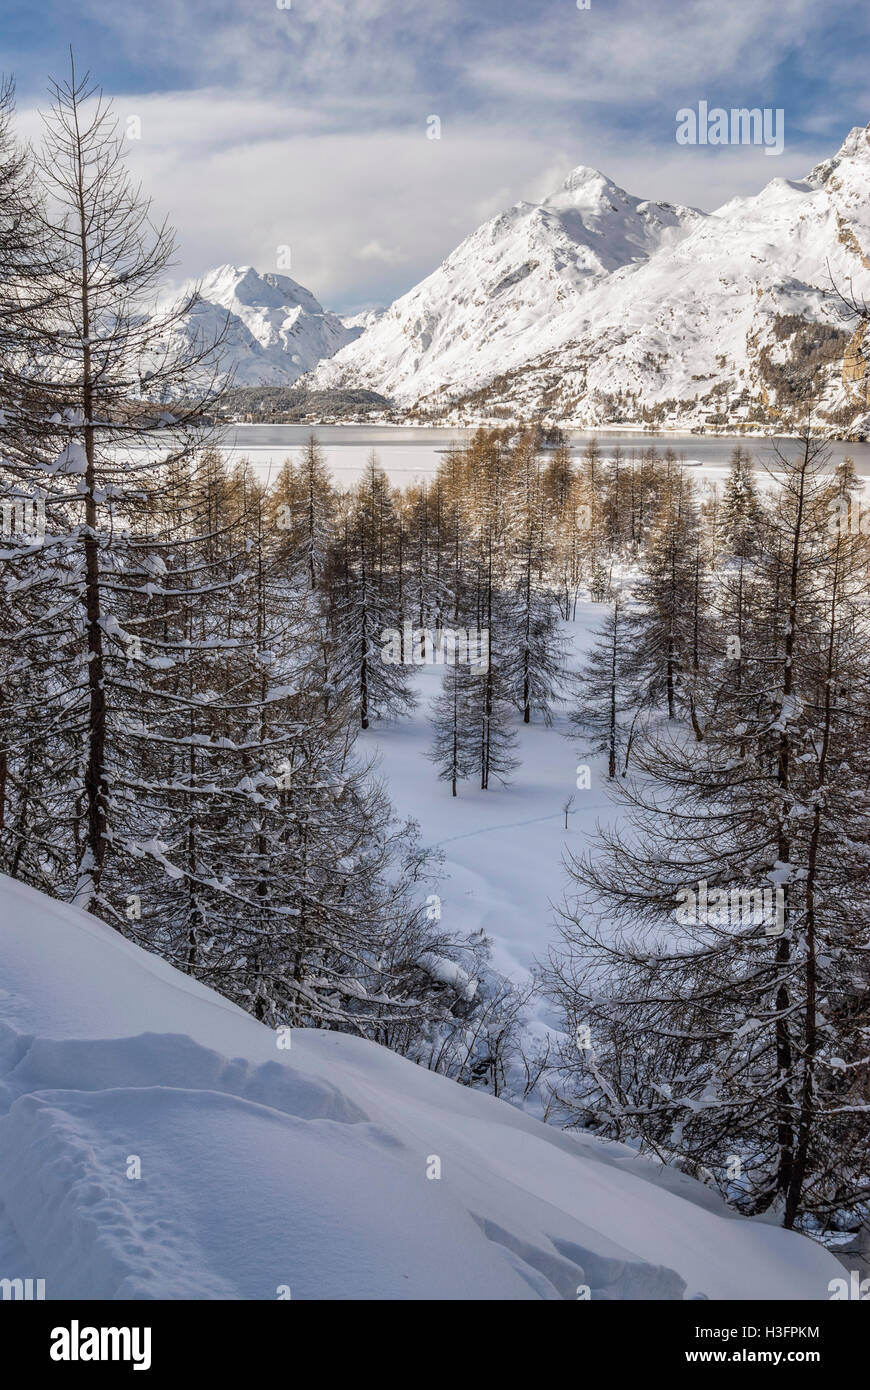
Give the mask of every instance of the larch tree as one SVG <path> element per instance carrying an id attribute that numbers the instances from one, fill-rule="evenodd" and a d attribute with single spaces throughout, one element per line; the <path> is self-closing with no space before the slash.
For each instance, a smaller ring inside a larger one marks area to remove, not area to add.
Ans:
<path id="1" fill-rule="evenodd" d="M 583 739 L 583 750 L 596 753 L 606 752 L 608 761 L 608 779 L 613 780 L 617 773 L 618 761 L 627 742 L 628 730 L 625 725 L 625 716 L 637 708 L 637 695 L 633 680 L 633 665 L 629 650 L 633 630 L 627 616 L 625 599 L 618 592 L 596 634 L 595 640 L 581 674 L 577 680 L 570 720 Z"/>
<path id="2" fill-rule="evenodd" d="M 169 464 L 197 448 L 203 408 L 214 400 L 214 343 L 171 332 L 192 308 L 193 296 L 161 313 L 150 313 L 173 255 L 173 238 L 167 226 L 153 226 L 148 202 L 128 178 L 114 118 L 100 94 L 72 68 L 69 81 L 54 84 L 36 171 L 41 199 L 36 211 L 51 270 L 42 280 L 45 309 L 38 323 L 39 338 L 25 360 L 14 429 L 34 446 L 11 466 L 20 488 L 46 491 L 46 537 L 38 550 L 22 558 L 18 578 L 18 640 L 37 648 L 34 669 L 41 674 L 46 710 L 32 731 L 52 753 L 34 769 L 34 800 L 54 802 L 54 875 L 61 892 L 70 891 L 78 905 L 102 912 L 101 879 L 115 836 L 117 721 L 126 701 L 132 633 L 120 627 L 115 616 L 126 587 L 125 568 Z M 187 403 L 171 412 L 139 403 L 145 391 L 153 402 L 185 398 Z"/>
<path id="3" fill-rule="evenodd" d="M 561 911 L 562 946 L 553 952 L 547 981 L 573 1031 L 582 1029 L 589 1045 L 566 1055 L 564 1099 L 574 1120 L 623 1139 L 638 1138 L 644 1148 L 713 1182 L 742 1212 L 773 1212 L 783 1224 L 817 1232 L 860 1224 L 868 1200 L 867 1053 L 870 1036 L 867 897 L 870 879 L 866 689 L 870 659 L 866 538 L 846 536 L 831 526 L 830 505 L 836 494 L 822 445 L 807 430 L 796 455 L 781 449 L 775 465 L 779 487 L 768 504 L 756 602 L 748 616 L 743 678 L 739 685 L 710 668 L 709 721 L 702 742 L 688 736 L 684 725 L 646 732 L 636 755 L 639 776 L 617 786 L 631 832 L 606 830 L 590 851 L 571 860 L 574 889 Z"/>
<path id="4" fill-rule="evenodd" d="M 410 684 L 410 671 L 402 645 L 402 629 L 397 566 L 395 509 L 387 478 L 372 454 L 363 477 L 349 499 L 341 531 L 337 534 L 330 561 L 330 615 L 337 662 L 336 682 L 351 694 L 361 729 L 368 729 L 371 717 L 397 716 L 410 710 L 417 701 Z"/>
<path id="5" fill-rule="evenodd" d="M 543 505 L 543 478 L 532 430 L 526 430 L 521 435 L 514 453 L 515 483 L 517 498 L 513 566 L 513 587 L 514 609 L 512 643 L 516 675 L 515 703 L 522 713 L 524 723 L 530 723 L 533 708 L 548 725 L 552 719 L 552 704 L 560 698 L 566 645 L 559 635 L 555 597 L 543 581 L 544 571 L 549 571 L 551 558 Z"/>

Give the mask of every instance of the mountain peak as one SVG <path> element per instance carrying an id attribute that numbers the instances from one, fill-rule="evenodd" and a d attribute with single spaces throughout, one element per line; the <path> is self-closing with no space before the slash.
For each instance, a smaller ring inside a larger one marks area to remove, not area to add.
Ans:
<path id="1" fill-rule="evenodd" d="M 245 265 L 240 266 L 230 263 L 224 263 L 203 274 L 201 282 L 204 288 L 207 286 L 211 288 L 230 286 L 234 287 L 245 279 L 251 272 L 256 273 L 251 266 Z"/>
<path id="2" fill-rule="evenodd" d="M 313 295 L 289 276 L 268 272 L 259 272 L 254 266 L 227 263 L 206 273 L 201 280 L 201 298 L 230 308 L 239 304 L 266 309 L 279 309 L 294 305 L 303 307 L 308 313 L 323 313 L 322 307 Z"/>
<path id="3" fill-rule="evenodd" d="M 593 185 L 600 186 L 610 182 L 601 171 L 591 166 L 578 165 L 566 177 L 561 187 L 567 191 L 575 191 Z"/>
<path id="4" fill-rule="evenodd" d="M 605 200 L 611 200 L 614 195 L 625 199 L 626 194 L 605 175 L 601 171 L 590 166 L 580 165 L 572 170 L 557 189 L 544 200 L 545 206 L 565 206 L 566 204 L 584 206 L 594 205 Z"/>
<path id="5" fill-rule="evenodd" d="M 835 155 L 815 166 L 807 177 L 806 182 L 824 185 L 841 165 L 858 161 L 870 167 L 870 123 L 866 126 L 857 126 L 852 128 Z"/>
<path id="6" fill-rule="evenodd" d="M 213 328 L 223 333 L 226 362 L 233 367 L 237 384 L 287 384 L 358 337 L 359 329 L 345 327 L 339 317 L 326 311 L 312 293 L 289 276 L 269 271 L 260 273 L 254 266 L 225 263 L 203 274 L 198 283 L 199 297 L 186 320 L 178 325 L 178 332 L 184 335 Z"/>

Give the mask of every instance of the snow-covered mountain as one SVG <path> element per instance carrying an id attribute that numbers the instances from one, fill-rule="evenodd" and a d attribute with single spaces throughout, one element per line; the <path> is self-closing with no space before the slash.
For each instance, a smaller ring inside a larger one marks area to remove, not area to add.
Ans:
<path id="1" fill-rule="evenodd" d="M 769 1299 L 824 1300 L 843 1266 L 819 1244 L 776 1226 L 735 1216 L 710 1189 L 678 1171 L 641 1160 L 631 1149 L 541 1123 L 504 1102 L 430 1072 L 373 1043 L 323 1030 L 294 1030 L 285 1038 L 91 916 L 0 877 L 0 1277 L 45 1280 L 45 1299 L 260 1299 L 389 1299 Z"/>
<path id="2" fill-rule="evenodd" d="M 346 326 L 338 315 L 325 311 L 313 294 L 288 276 L 270 273 L 259 274 L 253 267 L 224 265 L 206 274 L 200 282 L 201 300 L 175 331 L 208 339 L 215 337 L 229 321 L 224 344 L 223 368 L 232 371 L 236 385 L 287 385 L 356 338 L 363 328 Z"/>
<path id="3" fill-rule="evenodd" d="M 654 250 L 683 236 L 702 216 L 697 210 L 648 202 L 632 197 L 593 168 L 579 167 L 541 204 L 521 202 L 482 225 L 457 248 L 434 273 L 393 304 L 336 362 L 317 371 L 311 383 L 324 388 L 378 379 L 382 391 L 407 402 L 447 385 L 469 387 L 528 361 L 547 342 L 564 340 L 563 323 L 569 323 L 593 288 L 620 269 L 645 261 Z"/>
<path id="4" fill-rule="evenodd" d="M 697 423 L 728 408 L 731 416 L 770 418 L 789 406 L 784 368 L 807 361 L 825 364 L 828 384 L 823 406 L 858 410 L 850 324 L 843 324 L 831 284 L 870 296 L 870 126 L 852 130 L 839 152 L 798 182 L 775 177 L 757 196 L 736 198 L 710 214 L 635 199 L 595 171 L 581 167 L 542 205 L 521 203 L 477 229 L 434 273 L 401 298 L 354 343 L 320 366 L 308 381 L 317 386 L 366 386 L 395 397 L 403 405 L 439 410 L 482 390 L 474 404 L 483 415 L 497 405 L 546 412 L 569 423 L 642 421 Z"/>

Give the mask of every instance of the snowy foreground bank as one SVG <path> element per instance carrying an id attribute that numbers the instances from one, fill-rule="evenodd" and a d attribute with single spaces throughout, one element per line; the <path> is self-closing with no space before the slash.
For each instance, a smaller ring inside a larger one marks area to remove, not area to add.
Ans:
<path id="1" fill-rule="evenodd" d="M 635 1159 L 629 1150 L 547 1127 L 501 1102 L 416 1067 L 376 1045 L 324 1031 L 294 1030 L 289 1051 L 278 1049 L 275 1033 L 95 920 L 4 878 L 0 892 L 0 1278 L 44 1278 L 47 1298 L 275 1299 L 283 1287 L 294 1299 L 576 1299 L 587 1285 L 593 1299 L 825 1299 L 842 1266 L 818 1245 L 773 1226 L 730 1216 L 715 1196 L 689 1178 Z"/>

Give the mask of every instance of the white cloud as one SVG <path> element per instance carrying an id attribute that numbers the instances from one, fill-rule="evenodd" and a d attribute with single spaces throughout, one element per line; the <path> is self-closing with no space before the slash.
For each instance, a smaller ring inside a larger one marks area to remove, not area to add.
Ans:
<path id="1" fill-rule="evenodd" d="M 141 118 L 142 138 L 127 144 L 131 168 L 180 232 L 179 279 L 231 260 L 277 270 L 278 247 L 291 246 L 293 274 L 331 307 L 345 309 L 389 301 L 429 272 L 481 221 L 521 198 L 540 200 L 578 163 L 595 165 L 636 195 L 715 208 L 736 194 L 755 192 L 773 176 L 800 177 L 867 113 L 857 112 L 838 129 L 817 89 L 794 93 L 807 104 L 786 112 L 786 152 L 774 162 L 752 147 L 699 149 L 674 145 L 675 111 L 704 97 L 726 105 L 769 105 L 778 66 L 805 39 L 812 54 L 830 17 L 856 13 L 854 0 L 754 0 L 732 5 L 715 0 L 653 5 L 647 0 L 594 0 L 590 11 L 579 11 L 571 0 L 547 0 L 535 6 L 503 0 L 299 0 L 283 11 L 269 0 L 243 4 L 220 0 L 155 0 L 147 6 L 112 0 L 73 0 L 111 35 L 128 68 L 140 55 L 174 90 L 115 97 L 118 116 Z M 841 86 L 867 95 L 863 69 L 842 59 Z M 441 140 L 426 139 L 426 117 L 434 112 L 443 120 Z M 809 141 L 797 149 L 798 117 Z"/>
<path id="2" fill-rule="evenodd" d="M 750 3 L 724 3 L 720 0 L 695 0 L 679 4 L 650 4 L 648 0 L 628 0 L 624 4 L 595 6 L 588 11 L 576 11 L 567 6 L 554 7 L 547 23 L 537 23 L 538 12 L 533 10 L 518 42 L 517 26 L 505 26 L 465 46 L 463 61 L 468 80 L 505 98 L 535 104 L 593 103 L 633 109 L 642 101 L 670 105 L 682 90 L 713 96 L 713 87 L 737 93 L 756 83 L 761 89 L 779 63 L 814 30 L 821 32 L 830 21 L 831 6 L 820 6 L 816 0 L 754 0 Z"/>
<path id="3" fill-rule="evenodd" d="M 480 220 L 527 193 L 554 151 L 538 139 L 518 139 L 501 129 L 464 129 L 435 142 L 426 139 L 424 124 L 404 130 L 367 128 L 341 133 L 313 133 L 291 108 L 277 112 L 273 101 L 227 99 L 213 92 L 115 99 L 119 115 L 140 114 L 143 138 L 125 143 L 131 172 L 153 196 L 156 215 L 169 217 L 179 231 L 179 280 L 224 262 L 250 263 L 262 270 L 277 269 L 278 247 L 291 246 L 293 276 L 308 287 L 326 304 L 343 309 L 390 300 L 430 271 Z M 562 174 L 573 163 L 567 149 L 558 163 Z M 32 131 L 36 123 L 32 112 L 24 121 Z"/>
<path id="4" fill-rule="evenodd" d="M 278 270 L 278 247 L 291 246 L 293 275 L 328 306 L 345 310 L 392 300 L 429 272 L 479 223 L 520 199 L 541 200 L 578 163 L 593 164 L 636 195 L 714 208 L 736 194 L 755 192 L 773 176 L 801 177 L 815 161 L 831 153 L 831 142 L 822 140 L 811 154 L 784 154 L 773 169 L 759 148 L 706 149 L 627 141 L 591 125 L 569 140 L 548 129 L 518 135 L 512 127 L 490 123 L 455 122 L 438 142 L 425 139 L 425 126 L 320 133 L 304 110 L 212 92 L 115 99 L 118 115 L 139 114 L 143 138 L 126 142 L 130 169 L 154 198 L 156 213 L 168 216 L 179 231 L 178 279 L 191 277 L 224 262 L 255 265 L 259 270 Z M 31 131 L 36 125 L 32 112 L 23 121 Z"/>
<path id="5" fill-rule="evenodd" d="M 384 264 L 395 264 L 407 259 L 407 255 L 399 249 L 385 246 L 378 240 L 374 240 L 359 249 L 357 255 L 360 260 L 380 262 Z"/>

